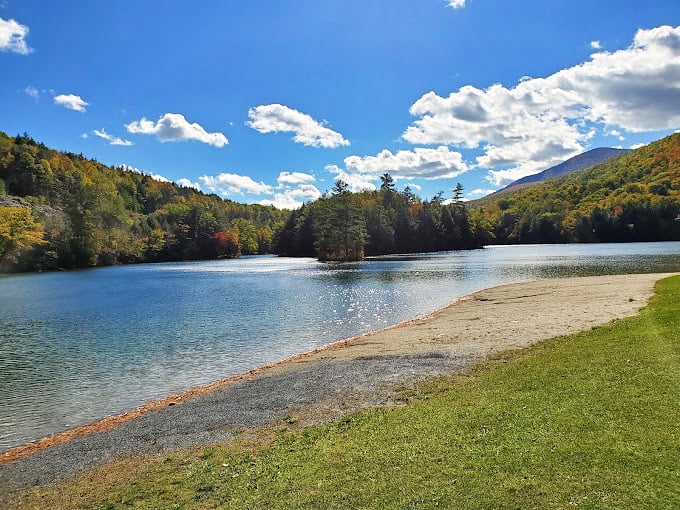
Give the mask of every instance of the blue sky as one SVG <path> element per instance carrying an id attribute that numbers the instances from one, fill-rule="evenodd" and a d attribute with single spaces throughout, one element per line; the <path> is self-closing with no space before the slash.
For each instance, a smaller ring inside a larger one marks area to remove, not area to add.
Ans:
<path id="1" fill-rule="evenodd" d="M 478 197 L 523 176 L 540 171 L 586 150 L 602 146 L 637 147 L 680 129 L 680 5 L 679 1 L 413 0 L 310 0 L 90 1 L 0 0 L 0 130 L 12 135 L 25 132 L 51 147 L 82 154 L 110 165 L 125 166 L 241 202 L 270 204 L 290 208 L 318 197 L 342 177 L 355 190 L 379 186 L 379 176 L 388 171 L 395 179 L 398 190 L 408 185 L 426 200 L 441 190 L 447 198 L 458 181 L 464 185 L 468 199 Z"/>

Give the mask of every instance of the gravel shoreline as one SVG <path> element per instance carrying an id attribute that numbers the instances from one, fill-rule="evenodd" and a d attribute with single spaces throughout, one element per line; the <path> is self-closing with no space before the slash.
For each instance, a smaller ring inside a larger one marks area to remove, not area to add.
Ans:
<path id="1" fill-rule="evenodd" d="M 80 434 L 64 435 L 64 442 L 52 441 L 14 455 L 0 455 L 0 506 L 10 505 L 20 492 L 33 486 L 56 482 L 95 466 L 131 455 L 160 453 L 183 447 L 228 440 L 245 431 L 278 425 L 288 416 L 293 415 L 304 424 L 324 422 L 358 409 L 391 403 L 397 395 L 397 387 L 414 384 L 426 378 L 454 373 L 496 352 L 525 347 L 545 339 L 584 330 L 636 313 L 652 295 L 654 282 L 671 274 L 639 274 L 546 280 L 502 286 L 474 293 L 426 317 L 299 355 L 266 367 L 167 399 L 134 412 L 82 429 Z"/>

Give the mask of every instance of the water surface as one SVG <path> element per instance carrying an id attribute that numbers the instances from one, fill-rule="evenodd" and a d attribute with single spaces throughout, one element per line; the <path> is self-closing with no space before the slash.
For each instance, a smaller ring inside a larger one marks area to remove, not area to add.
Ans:
<path id="1" fill-rule="evenodd" d="M 314 260 L 267 257 L 246 257 L 236 260 L 127 266 L 58 273 L 6 276 L 0 278 L 0 452 L 17 445 L 147 403 L 181 391 L 344 338 L 375 330 L 433 311 L 470 292 L 502 284 L 536 279 L 585 275 L 680 271 L 680 243 L 638 243 L 630 244 L 498 246 L 481 250 L 379 258 L 355 264 L 322 264 Z"/>

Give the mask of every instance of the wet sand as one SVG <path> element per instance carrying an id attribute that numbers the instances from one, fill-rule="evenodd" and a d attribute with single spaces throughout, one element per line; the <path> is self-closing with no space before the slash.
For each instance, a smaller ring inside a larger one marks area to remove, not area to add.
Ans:
<path id="1" fill-rule="evenodd" d="M 0 456 L 0 504 L 10 502 L 16 493 L 32 486 L 58 481 L 92 467 L 130 455 L 166 452 L 178 448 L 232 439 L 246 430 L 277 426 L 289 415 L 303 424 L 323 422 L 362 408 L 390 404 L 398 395 L 398 389 L 429 377 L 452 374 L 496 352 L 529 346 L 547 338 L 576 332 L 635 314 L 653 294 L 654 282 L 670 274 L 641 274 L 546 280 L 502 286 L 474 293 L 428 316 L 366 335 L 346 340 L 156 402 L 142 408 L 11 450 Z"/>

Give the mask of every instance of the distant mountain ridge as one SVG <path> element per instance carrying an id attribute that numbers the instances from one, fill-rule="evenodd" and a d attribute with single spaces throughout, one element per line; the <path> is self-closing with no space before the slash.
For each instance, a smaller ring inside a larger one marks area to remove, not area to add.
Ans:
<path id="1" fill-rule="evenodd" d="M 514 181 L 496 193 L 500 193 L 511 190 L 515 190 L 556 177 L 579 171 L 631 152 L 631 149 L 601 148 L 596 148 L 571 158 L 561 163 L 536 174 L 530 175 Z"/>
<path id="2" fill-rule="evenodd" d="M 504 244 L 525 243 L 622 242 L 680 241 L 680 133 L 676 133 L 632 151 L 611 150 L 596 150 L 594 155 L 615 155 L 606 161 L 588 166 L 580 155 L 565 163 L 580 159 L 586 168 L 557 176 L 543 182 L 519 184 L 473 202 L 468 202 L 467 207 L 482 214 L 493 227 L 495 243 Z"/>

